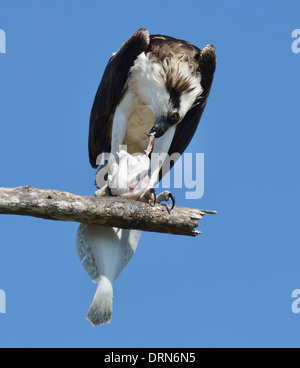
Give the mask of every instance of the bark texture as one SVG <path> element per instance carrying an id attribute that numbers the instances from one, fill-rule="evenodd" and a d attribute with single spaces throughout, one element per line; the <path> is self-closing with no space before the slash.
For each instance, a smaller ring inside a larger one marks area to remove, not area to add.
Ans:
<path id="1" fill-rule="evenodd" d="M 71 221 L 106 226 L 110 226 L 154 232 L 194 236 L 202 233 L 195 229 L 198 225 L 198 220 L 200 220 L 205 213 L 214 214 L 217 212 L 176 206 L 170 213 L 167 211 L 166 206 L 157 204 L 153 207 L 149 204 L 137 201 L 129 200 L 119 197 L 97 197 L 78 195 L 61 191 L 49 189 L 44 190 L 35 188 L 31 186 L 11 188 L 0 188 L 0 214 L 5 214 L 24 215 L 53 220 L 66 221 Z"/>

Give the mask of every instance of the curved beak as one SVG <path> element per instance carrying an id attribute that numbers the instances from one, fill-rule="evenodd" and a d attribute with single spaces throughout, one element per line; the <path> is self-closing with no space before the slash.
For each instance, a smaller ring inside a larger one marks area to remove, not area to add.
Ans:
<path id="1" fill-rule="evenodd" d="M 164 135 L 167 130 L 168 130 L 169 126 L 165 120 L 166 119 L 161 118 L 157 120 L 156 121 L 149 133 L 150 134 L 155 133 L 155 138 L 158 138 Z"/>

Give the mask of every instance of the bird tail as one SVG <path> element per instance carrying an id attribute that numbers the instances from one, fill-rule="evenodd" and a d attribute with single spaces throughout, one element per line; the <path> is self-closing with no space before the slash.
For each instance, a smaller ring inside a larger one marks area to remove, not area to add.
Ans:
<path id="1" fill-rule="evenodd" d="M 94 326 L 109 323 L 111 319 L 112 315 L 112 308 L 113 290 L 113 286 L 111 281 L 105 276 L 101 275 L 99 281 L 97 289 L 92 303 L 88 312 L 87 317 L 88 321 Z"/>

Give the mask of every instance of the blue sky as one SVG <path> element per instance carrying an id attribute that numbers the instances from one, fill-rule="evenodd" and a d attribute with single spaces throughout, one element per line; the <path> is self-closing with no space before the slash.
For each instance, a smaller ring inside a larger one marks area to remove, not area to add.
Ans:
<path id="1" fill-rule="evenodd" d="M 209 100 L 197 132 L 186 152 L 205 154 L 205 191 L 202 199 L 186 200 L 182 189 L 173 189 L 178 205 L 219 210 L 217 215 L 204 217 L 198 228 L 204 233 L 196 238 L 144 233 L 134 256 L 115 284 L 112 324 L 94 328 L 84 319 L 96 289 L 77 259 L 75 247 L 76 223 L 65 223 L 15 216 L 0 216 L 0 289 L 5 290 L 7 314 L 0 314 L 0 347 L 299 347 L 300 314 L 292 314 L 292 290 L 300 288 L 299 247 L 299 111 L 300 55 L 292 52 L 292 30 L 300 28 L 298 1 L 254 1 L 249 3 L 234 1 L 129 1 L 72 1 L 2 0 L 0 6 L 0 28 L 6 32 L 6 54 L 0 54 L 0 187 L 31 185 L 40 188 L 53 188 L 80 194 L 93 194 L 94 171 L 88 163 L 87 142 L 89 115 L 94 96 L 108 59 L 134 31 L 146 26 L 152 34 L 159 33 L 187 40 L 202 48 L 209 43 L 215 44 L 218 55 L 217 69 Z"/>

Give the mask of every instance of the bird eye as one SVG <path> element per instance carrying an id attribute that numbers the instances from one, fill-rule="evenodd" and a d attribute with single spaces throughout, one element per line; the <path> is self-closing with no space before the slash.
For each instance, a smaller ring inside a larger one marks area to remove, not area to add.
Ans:
<path id="1" fill-rule="evenodd" d="M 179 114 L 177 113 L 173 113 L 170 118 L 172 119 L 170 120 L 177 120 L 179 118 Z"/>

